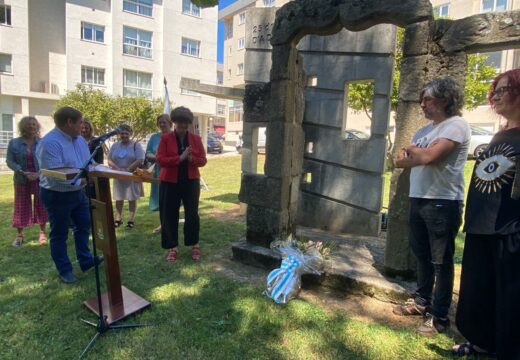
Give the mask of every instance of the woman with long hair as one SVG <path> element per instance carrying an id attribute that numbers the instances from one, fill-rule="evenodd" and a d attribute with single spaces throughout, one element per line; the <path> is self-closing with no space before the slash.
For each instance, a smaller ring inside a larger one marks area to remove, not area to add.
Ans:
<path id="1" fill-rule="evenodd" d="M 41 201 L 39 191 L 39 165 L 35 155 L 36 147 L 40 140 L 40 132 L 41 126 L 35 117 L 31 116 L 26 116 L 21 119 L 18 126 L 20 136 L 9 141 L 7 152 L 6 161 L 9 168 L 14 171 L 14 191 L 15 195 L 14 204 L 14 209 L 12 221 L 12 226 L 17 229 L 17 234 L 12 244 L 13 247 L 20 247 L 24 240 L 23 229 L 37 223 L 40 227 L 40 231 L 38 240 L 41 245 L 46 245 L 47 239 L 45 229 L 48 216 Z"/>
<path id="2" fill-rule="evenodd" d="M 520 347 L 518 343 L 520 336 L 520 312 L 517 307 L 520 296 L 520 170 L 520 100 L 520 69 L 514 69 L 501 74 L 494 79 L 489 92 L 488 99 L 494 111 L 508 121 L 506 127 L 495 135 L 487 148 L 476 160 L 468 193 L 464 229 L 466 233 L 456 323 L 459 330 L 469 342 L 456 345 L 452 349 L 454 354 L 462 356 L 479 353 L 496 353 L 498 359 L 520 360 Z"/>

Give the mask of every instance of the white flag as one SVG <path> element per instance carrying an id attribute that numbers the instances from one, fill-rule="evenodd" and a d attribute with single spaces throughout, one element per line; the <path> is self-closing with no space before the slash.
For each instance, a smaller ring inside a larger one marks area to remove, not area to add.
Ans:
<path id="1" fill-rule="evenodd" d="M 167 87 L 167 82 L 165 76 L 164 79 L 164 92 L 163 96 L 164 100 L 164 104 L 163 113 L 166 114 L 170 114 L 171 109 L 171 105 L 169 97 L 169 95 Z"/>

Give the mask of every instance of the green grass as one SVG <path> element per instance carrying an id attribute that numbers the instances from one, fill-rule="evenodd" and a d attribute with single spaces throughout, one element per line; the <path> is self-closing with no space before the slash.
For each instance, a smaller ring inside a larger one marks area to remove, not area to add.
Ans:
<path id="1" fill-rule="evenodd" d="M 448 359 L 447 350 L 454 341 L 445 335 L 430 339 L 417 336 L 413 329 L 351 319 L 347 313 L 336 311 L 299 299 L 292 300 L 287 306 L 276 305 L 262 294 L 263 286 L 239 282 L 215 270 L 212 260 L 221 255 L 230 256 L 230 244 L 243 236 L 245 229 L 244 221 L 225 215 L 237 209 L 240 180 L 240 157 L 211 159 L 203 170 L 203 177 L 211 190 L 201 192 L 201 240 L 204 256 L 202 263 L 192 263 L 187 248 L 181 247 L 179 260 L 174 264 L 166 264 L 158 235 L 152 235 L 151 231 L 158 223 L 158 213 L 147 211 L 148 197 L 140 200 L 135 230 L 117 229 L 121 273 L 123 284 L 152 303 L 152 307 L 123 323 L 150 323 L 156 326 L 136 329 L 112 331 L 102 336 L 88 354 L 87 359 L 375 359 Z M 10 224 L 13 196 L 11 175 L 0 176 L 0 230 L 2 234 L 0 258 L 0 359 L 76 359 L 95 331 L 78 320 L 82 318 L 94 320 L 94 316 L 81 303 L 95 294 L 94 273 L 81 274 L 75 261 L 73 266 L 80 282 L 67 286 L 58 280 L 48 249 L 37 245 L 37 226 L 26 231 L 27 242 L 18 250 L 9 246 L 16 233 Z M 74 260 L 73 244 L 69 239 L 69 253 Z"/>

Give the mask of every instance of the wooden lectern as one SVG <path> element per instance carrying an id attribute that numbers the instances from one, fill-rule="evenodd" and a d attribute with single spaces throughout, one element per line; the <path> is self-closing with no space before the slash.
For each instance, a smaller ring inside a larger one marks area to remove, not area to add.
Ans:
<path id="1" fill-rule="evenodd" d="M 94 227 L 92 230 L 97 248 L 102 250 L 104 257 L 104 265 L 106 277 L 107 291 L 101 295 L 102 299 L 103 313 L 106 317 L 106 321 L 108 325 L 123 319 L 130 315 L 150 306 L 150 303 L 121 284 L 117 244 L 109 179 L 112 178 L 140 182 L 159 182 L 159 179 L 145 178 L 118 171 L 109 171 L 95 170 L 89 172 L 89 179 L 94 182 L 96 195 L 91 201 L 92 205 L 92 214 Z M 79 170 L 68 168 L 44 169 L 40 172 L 46 176 L 64 180 L 72 180 Z M 99 316 L 98 301 L 96 296 L 83 302 L 89 309 Z"/>

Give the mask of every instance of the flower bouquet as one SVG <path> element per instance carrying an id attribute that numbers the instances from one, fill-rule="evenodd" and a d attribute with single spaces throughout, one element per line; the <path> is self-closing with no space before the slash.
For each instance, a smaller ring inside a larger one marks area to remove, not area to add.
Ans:
<path id="1" fill-rule="evenodd" d="M 325 258 L 330 255 L 331 244 L 325 244 L 321 241 L 316 241 L 308 240 L 303 238 L 295 239 L 290 235 L 287 240 L 278 240 L 271 243 L 271 248 L 281 254 L 282 258 L 282 262 L 280 267 L 270 272 L 267 277 L 267 285 L 265 294 L 272 299 L 278 304 L 284 304 L 293 298 L 297 296 L 301 288 L 301 274 L 313 274 L 320 275 L 323 270 Z"/>

